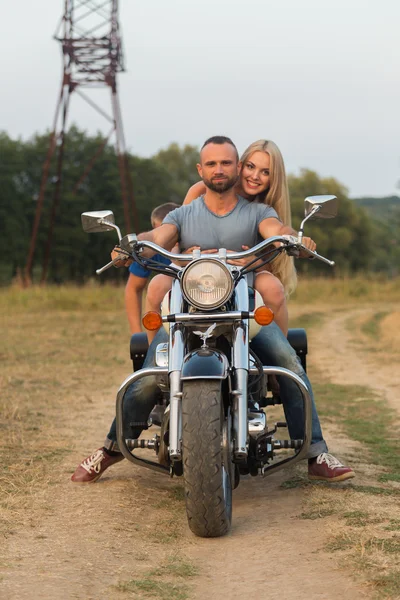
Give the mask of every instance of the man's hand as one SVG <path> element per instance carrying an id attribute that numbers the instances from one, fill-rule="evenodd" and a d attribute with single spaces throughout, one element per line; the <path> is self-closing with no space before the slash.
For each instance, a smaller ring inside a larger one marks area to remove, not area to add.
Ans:
<path id="1" fill-rule="evenodd" d="M 303 237 L 302 241 L 302 245 L 311 250 L 314 251 L 316 250 L 316 244 L 311 238 L 307 237 Z M 312 258 L 312 255 L 304 251 L 300 250 L 299 255 L 300 258 Z"/>
<path id="2" fill-rule="evenodd" d="M 123 250 L 118 246 L 115 246 L 115 247 L 111 253 L 111 256 L 112 260 L 119 259 L 113 265 L 117 268 L 124 267 L 128 267 L 131 263 L 132 265 L 133 260 L 129 255 L 128 253 Z"/>

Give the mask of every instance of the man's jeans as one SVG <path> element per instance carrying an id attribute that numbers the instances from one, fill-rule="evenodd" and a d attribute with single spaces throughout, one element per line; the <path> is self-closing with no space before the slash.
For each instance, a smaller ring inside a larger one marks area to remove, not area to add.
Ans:
<path id="1" fill-rule="evenodd" d="M 327 452 L 327 445 L 323 439 L 320 425 L 313 397 L 311 385 L 298 357 L 278 326 L 273 323 L 268 326 L 262 328 L 250 345 L 261 361 L 263 365 L 283 367 L 296 373 L 307 384 L 312 400 L 312 441 L 306 458 L 317 457 L 320 453 Z M 125 438 L 138 438 L 146 422 L 160 392 L 156 384 L 154 376 L 148 376 L 137 381 L 128 388 L 124 400 L 124 414 Z M 280 392 L 291 439 L 303 439 L 303 401 L 301 392 L 295 383 L 287 377 L 279 377 Z M 149 348 L 143 368 L 155 366 L 155 352 L 157 344 L 168 341 L 168 337 L 163 327 L 157 334 Z M 115 418 L 104 445 L 110 450 L 118 451 Z"/>

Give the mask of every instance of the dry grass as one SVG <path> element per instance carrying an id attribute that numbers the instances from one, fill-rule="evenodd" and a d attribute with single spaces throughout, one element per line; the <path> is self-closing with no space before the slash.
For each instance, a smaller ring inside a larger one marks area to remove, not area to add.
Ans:
<path id="1" fill-rule="evenodd" d="M 7 533 L 25 519 L 33 500 L 46 502 L 42 490 L 57 481 L 59 473 L 51 467 L 58 464 L 71 445 L 72 413 L 93 402 L 89 389 L 107 388 L 119 382 L 119 378 L 109 366 L 120 367 L 124 364 L 129 368 L 128 337 L 121 295 L 110 288 L 101 289 L 33 288 L 29 290 L 11 289 L 0 291 L 2 336 L 0 388 L 0 424 L 1 430 L 0 515 L 3 531 Z M 118 310 L 114 307 L 118 298 Z M 90 360 L 90 370 L 86 365 Z"/>
<path id="2" fill-rule="evenodd" d="M 320 304 L 339 305 L 344 303 L 361 305 L 370 303 L 393 302 L 400 302 L 400 278 L 388 280 L 375 275 L 370 277 L 361 276 L 347 277 L 339 277 L 334 279 L 320 278 L 299 278 L 299 285 L 293 297 L 293 302 L 296 303 L 311 305 L 316 303 Z"/>
<path id="3" fill-rule="evenodd" d="M 0 290 L 1 325 L 3 333 L 1 355 L 3 368 L 0 375 L 0 425 L 1 429 L 0 504 L 0 533 L 11 542 L 22 529 L 28 532 L 42 531 L 41 523 L 54 513 L 53 499 L 60 501 L 58 487 L 66 486 L 76 459 L 68 459 L 76 445 L 85 445 L 86 413 L 96 423 L 97 416 L 102 417 L 108 404 L 112 416 L 116 390 L 132 367 L 129 357 L 129 334 L 123 303 L 122 288 L 91 286 L 86 288 L 34 288 L 26 291 L 13 288 Z M 163 597 L 185 599 L 190 588 L 183 579 L 183 572 L 191 566 L 171 552 L 170 542 L 173 541 L 175 550 L 182 546 L 182 534 L 187 528 L 182 492 L 178 484 L 170 488 L 170 480 L 161 478 L 147 487 L 142 478 L 137 482 L 128 478 L 121 487 L 116 479 L 112 488 L 118 496 L 118 503 L 130 507 L 128 521 L 121 520 L 122 510 L 106 503 L 92 511 L 105 492 L 98 486 L 84 490 L 87 501 L 94 504 L 88 516 L 88 522 L 104 521 L 107 534 L 98 536 L 98 544 L 110 545 L 109 552 L 112 559 L 115 545 L 125 555 L 129 544 L 135 547 L 134 573 L 138 580 L 121 581 L 121 587 L 110 592 L 111 597 Z M 80 488 L 68 491 L 68 484 L 64 492 L 72 495 L 77 507 L 77 516 L 82 514 Z M 11 555 L 4 544 L 4 555 L 0 562 L 6 569 Z M 58 533 L 62 535 L 63 525 L 61 517 L 56 523 Z M 103 546 L 100 551 L 102 557 L 106 554 Z M 147 519 L 149 507 L 152 520 Z M 130 588 L 135 585 L 136 593 Z"/>
<path id="4" fill-rule="evenodd" d="M 399 533 L 400 515 L 400 494 L 396 496 L 365 493 L 350 489 L 330 489 L 320 486 L 310 486 L 305 489 L 305 504 L 302 518 L 324 518 L 328 541 L 325 548 L 334 553 L 339 563 L 348 568 L 351 563 L 353 573 L 366 580 L 377 597 L 396 598 L 400 596 L 400 537 Z"/>

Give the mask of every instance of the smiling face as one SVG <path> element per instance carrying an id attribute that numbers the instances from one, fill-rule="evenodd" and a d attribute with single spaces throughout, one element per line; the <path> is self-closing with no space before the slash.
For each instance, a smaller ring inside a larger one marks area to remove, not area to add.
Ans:
<path id="1" fill-rule="evenodd" d="M 230 143 L 218 144 L 209 143 L 201 151 L 200 158 L 201 162 L 197 166 L 199 174 L 207 188 L 213 191 L 221 194 L 227 191 L 233 187 L 237 181 L 240 167 L 235 149 Z"/>
<path id="2" fill-rule="evenodd" d="M 260 151 L 256 151 L 245 161 L 244 161 L 240 175 L 240 184 L 245 198 L 258 195 L 268 189 L 270 185 L 270 156 L 268 153 Z"/>

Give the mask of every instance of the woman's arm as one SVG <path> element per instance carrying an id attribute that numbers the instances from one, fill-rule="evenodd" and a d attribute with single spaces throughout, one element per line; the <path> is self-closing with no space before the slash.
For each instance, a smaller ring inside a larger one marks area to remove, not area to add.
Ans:
<path id="1" fill-rule="evenodd" d="M 206 187 L 203 182 L 204 181 L 200 181 L 190 187 L 187 193 L 183 202 L 183 206 L 189 204 L 195 199 L 202 195 L 202 194 L 206 193 Z"/>

